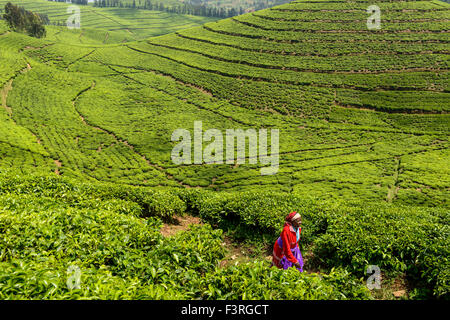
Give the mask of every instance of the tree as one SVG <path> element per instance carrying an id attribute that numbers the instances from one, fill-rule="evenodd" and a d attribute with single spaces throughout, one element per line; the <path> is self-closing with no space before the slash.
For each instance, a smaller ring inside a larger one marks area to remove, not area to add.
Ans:
<path id="1" fill-rule="evenodd" d="M 17 6 L 12 4 L 9 1 L 5 6 L 5 13 L 3 17 L 6 21 L 10 28 L 14 31 L 21 32 L 25 31 L 28 35 L 39 38 L 46 36 L 46 31 L 44 25 L 43 25 L 46 20 L 48 23 L 48 17 L 44 15 L 37 14 L 26 10 L 22 7 Z"/>

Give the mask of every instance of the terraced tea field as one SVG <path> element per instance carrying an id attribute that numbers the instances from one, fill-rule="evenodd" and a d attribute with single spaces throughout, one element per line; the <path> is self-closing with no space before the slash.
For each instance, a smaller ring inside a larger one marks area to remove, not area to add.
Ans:
<path id="1" fill-rule="evenodd" d="M 327 256 L 320 263 L 327 268 L 341 266 L 360 279 L 366 262 L 374 260 L 393 272 L 402 272 L 431 286 L 421 293 L 427 296 L 448 296 L 448 212 L 450 195 L 449 136 L 450 121 L 449 60 L 450 42 L 449 35 L 450 5 L 440 1 L 379 1 L 382 28 L 373 31 L 367 28 L 369 1 L 311 1 L 303 0 L 219 21 L 198 17 L 177 16 L 159 12 L 82 7 L 82 30 L 66 30 L 62 27 L 47 26 L 48 37 L 40 39 L 9 31 L 4 22 L 0 21 L 0 78 L 2 101 L 0 112 L 0 170 L 5 171 L 4 188 L 19 199 L 22 191 L 30 195 L 30 208 L 42 206 L 14 175 L 38 174 L 63 195 L 54 206 L 60 211 L 67 205 L 83 215 L 91 207 L 102 216 L 109 207 L 112 212 L 142 212 L 141 219 L 153 216 L 166 218 L 187 212 L 198 215 L 216 226 L 237 218 L 248 233 L 262 235 L 271 245 L 285 212 L 295 209 L 307 212 L 307 226 L 313 230 L 306 242 L 316 254 Z M 194 121 L 202 121 L 203 132 L 209 129 L 279 129 L 279 171 L 273 175 L 260 175 L 261 164 L 242 164 L 174 164 L 170 155 L 176 143 L 170 140 L 175 129 L 186 129 L 194 136 Z M 261 288 L 245 293 L 221 283 L 222 292 L 206 291 L 207 283 L 199 280 L 192 291 L 180 292 L 173 286 L 165 296 L 158 285 L 142 294 L 147 297 L 216 298 L 286 298 Z M 24 2 L 27 9 L 48 14 L 51 21 L 66 20 L 65 4 L 33 0 Z M 132 277 L 134 273 L 119 263 L 112 267 L 115 285 L 122 287 L 122 277 Z M 197 265 L 210 273 L 207 281 L 217 284 L 219 274 L 209 264 L 223 257 L 217 248 L 217 257 Z M 92 185 L 105 207 L 94 207 L 82 184 Z M 136 268 L 147 277 L 164 282 L 156 270 Z M 337 286 L 349 298 L 366 298 L 368 293 L 362 290 L 350 293 Z M 367 234 L 373 234 L 383 245 L 371 251 Z M 123 208 L 107 204 L 111 197 L 128 202 Z M 416 224 L 421 233 L 416 243 L 409 227 Z M 51 198 L 52 188 L 42 184 L 43 196 Z M 378 234 L 368 221 L 377 221 L 381 230 Z M 140 231 L 139 223 L 129 217 L 135 232 Z M 144 241 L 151 243 L 156 235 L 146 233 Z M 101 191 L 105 182 L 116 191 Z M 343 225 L 347 228 L 344 236 L 335 230 Z M 263 217 L 247 218 L 260 211 L 264 212 Z M 168 275 L 166 281 L 186 281 Z M 248 271 L 240 269 L 236 271 L 238 278 Z M 420 251 L 433 246 L 433 253 Z M 324 288 L 332 288 L 334 277 Z M 21 216 L 22 224 L 32 218 Z M 97 264 L 108 264 L 106 257 Z M 41 185 L 37 177 L 31 184 Z M 403 247 L 396 239 L 402 235 Z"/>
<path id="2" fill-rule="evenodd" d="M 67 28 L 57 30 L 56 41 L 67 41 L 84 44 L 92 42 L 91 37 L 105 44 L 131 41 L 173 32 L 182 29 L 198 26 L 204 23 L 216 20 L 218 18 L 212 18 L 188 15 L 183 15 L 158 11 L 140 10 L 129 8 L 98 8 L 80 5 L 80 23 L 82 30 L 81 34 L 66 36 Z M 66 12 L 72 4 L 42 0 L 15 0 L 13 1 L 1 0 L 0 5 L 2 12 L 6 3 L 10 2 L 22 6 L 26 9 L 38 13 L 47 14 L 51 24 L 66 26 L 68 18 L 76 12 L 72 11 Z"/>
<path id="3" fill-rule="evenodd" d="M 273 189 L 323 197 L 352 198 L 447 205 L 448 187 L 448 167 L 447 163 L 449 111 L 448 72 L 448 33 L 443 27 L 449 16 L 447 5 L 434 1 L 425 1 L 422 11 L 415 9 L 419 2 L 386 2 L 381 5 L 386 20 L 381 31 L 366 31 L 364 3 L 343 4 L 334 2 L 327 4 L 328 11 L 315 11 L 310 8 L 317 3 L 297 2 L 146 40 L 119 45 L 68 46 L 58 41 L 53 33 L 48 40 L 24 40 L 28 37 L 10 33 L 0 38 L 4 49 L 12 42 L 24 61 L 17 68 L 7 104 L 13 111 L 12 119 L 35 134 L 54 160 L 62 164 L 58 173 L 106 181 L 119 180 L 134 185 L 166 185 L 200 187 L 221 190 Z M 280 128 L 280 172 L 274 176 L 262 177 L 255 165 L 173 165 L 170 156 L 174 143 L 170 142 L 170 135 L 177 127 L 192 130 L 194 120 L 202 120 L 205 128 Z M 426 174 L 417 170 L 417 164 L 426 159 Z M 24 74 L 20 72 L 26 65 L 27 60 L 32 69 Z"/>

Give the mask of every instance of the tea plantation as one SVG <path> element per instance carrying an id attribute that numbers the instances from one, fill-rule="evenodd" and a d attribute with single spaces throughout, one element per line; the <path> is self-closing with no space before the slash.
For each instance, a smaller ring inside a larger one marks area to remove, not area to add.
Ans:
<path id="1" fill-rule="evenodd" d="M 55 41 L 60 42 L 83 44 L 102 43 L 107 44 L 125 42 L 173 32 L 182 29 L 198 26 L 204 23 L 216 20 L 216 18 L 196 16 L 146 10 L 138 10 L 130 8 L 98 8 L 91 6 L 79 5 L 80 13 L 80 24 L 82 32 L 75 33 L 67 28 L 52 29 L 53 31 L 49 34 L 49 38 L 53 38 Z M 5 4 L 9 2 L 23 7 L 34 12 L 48 15 L 50 24 L 55 25 L 66 26 L 68 18 L 76 12 L 69 9 L 72 4 L 63 2 L 57 2 L 42 0 L 0 0 L 0 11 L 3 15 Z"/>
<path id="2" fill-rule="evenodd" d="M 341 1 L 302 0 L 222 20 L 135 9 L 81 7 L 82 28 L 70 30 L 62 26 L 46 25 L 47 37 L 38 39 L 13 31 L 0 19 L 0 299 L 380 299 L 380 293 L 366 288 L 366 266 L 379 265 L 385 284 L 405 278 L 409 299 L 448 299 L 450 286 L 449 237 L 450 180 L 449 151 L 450 106 L 449 77 L 449 34 L 450 4 L 439 1 L 377 1 L 381 14 L 381 29 L 367 29 L 369 0 Z M 176 129 L 186 129 L 194 136 L 194 121 L 202 121 L 203 131 L 214 128 L 224 133 L 228 129 L 279 129 L 279 171 L 273 175 L 260 175 L 261 164 L 249 164 L 249 154 L 244 164 L 174 164 L 170 156 L 175 144 L 170 138 Z M 283 271 L 271 268 L 264 255 L 278 237 L 286 214 L 296 209 L 303 217 L 301 246 L 307 272 Z M 258 245 L 263 249 L 253 262 L 223 267 L 220 263 L 227 254 L 224 235 L 243 245 Z M 53 22 L 67 19 L 66 4 L 36 0 L 10 1 L 27 9 L 47 14 Z M 163 223 L 185 214 L 201 217 L 205 223 L 168 238 L 159 233 Z M 81 289 L 69 289 L 67 267 L 76 265 L 81 271 Z"/>

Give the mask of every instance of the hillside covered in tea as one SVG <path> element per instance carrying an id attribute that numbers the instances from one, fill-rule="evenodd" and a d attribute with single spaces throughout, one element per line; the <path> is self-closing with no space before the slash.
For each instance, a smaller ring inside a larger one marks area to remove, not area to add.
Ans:
<path id="1" fill-rule="evenodd" d="M 2 164 L 26 170 L 41 170 L 79 178 L 147 186 L 187 186 L 223 190 L 274 189 L 312 195 L 370 199 L 443 205 L 448 194 L 448 79 L 448 31 L 449 5 L 438 1 L 381 2 L 382 21 L 381 30 L 367 30 L 367 2 L 297 2 L 142 41 L 112 45 L 95 44 L 69 45 L 58 41 L 58 32 L 65 36 L 80 37 L 83 31 L 50 30 L 48 39 L 38 40 L 4 30 L 0 40 L 2 48 L 3 115 Z M 203 120 L 203 128 L 278 128 L 280 132 L 280 172 L 274 176 L 262 177 L 255 165 L 173 165 L 170 156 L 174 143 L 169 140 L 176 127 L 192 130 L 194 120 Z"/>
<path id="2" fill-rule="evenodd" d="M 370 1 L 334 1 L 302 0 L 218 21 L 204 17 L 175 15 L 148 10 L 82 7 L 81 15 L 86 27 L 70 30 L 63 26 L 46 25 L 47 37 L 38 39 L 13 31 L 0 19 L 0 73 L 1 95 L 0 120 L 0 209 L 0 262 L 12 270 L 38 270 L 40 264 L 48 266 L 61 253 L 60 273 L 75 258 L 74 243 L 61 240 L 61 246 L 38 241 L 35 212 L 44 212 L 47 233 L 56 239 L 67 231 L 85 239 L 99 236 L 102 218 L 118 232 L 105 233 L 102 241 L 114 243 L 117 257 L 99 243 L 90 243 L 83 255 L 86 267 L 96 276 L 94 282 L 106 278 L 121 291 L 132 278 L 136 290 L 118 298 L 181 298 L 280 299 L 289 297 L 287 292 L 277 291 L 284 280 L 278 273 L 267 275 L 263 267 L 254 273 L 248 265 L 232 269 L 213 269 L 223 255 L 219 242 L 220 232 L 202 229 L 180 235 L 180 243 L 198 232 L 210 236 L 213 255 L 182 245 L 171 251 L 171 244 L 159 236 L 157 224 L 178 214 L 192 214 L 244 241 L 259 241 L 268 247 L 273 246 L 285 215 L 295 209 L 304 213 L 305 253 L 314 256 L 310 266 L 330 272 L 335 267 L 341 269 L 328 278 L 305 277 L 312 287 L 324 286 L 324 292 L 304 291 L 295 298 L 369 298 L 371 294 L 357 284 L 350 289 L 344 284 L 364 277 L 365 265 L 380 265 L 392 280 L 400 274 L 409 279 L 417 297 L 448 297 L 450 268 L 448 247 L 450 183 L 449 148 L 450 109 L 449 74 L 449 34 L 450 4 L 440 1 L 378 1 L 381 21 L 380 29 L 368 29 Z M 194 121 L 202 121 L 203 131 L 214 128 L 224 133 L 228 129 L 279 129 L 279 171 L 273 175 L 260 175 L 261 164 L 238 164 L 174 164 L 170 154 L 176 144 L 170 140 L 175 129 L 187 129 L 194 137 Z M 65 4 L 36 0 L 10 1 L 42 14 L 48 9 L 49 20 L 66 19 Z M 57 277 L 55 291 L 11 292 L 16 297 L 68 297 L 60 285 L 66 281 Z M 8 240 L 13 224 L 29 226 L 22 239 Z M 255 284 L 248 292 L 223 281 L 223 276 Z M 63 215 L 70 210 L 74 218 L 93 222 L 74 230 Z M 181 280 L 182 271 L 174 272 L 168 267 L 172 261 L 185 263 L 182 268 L 196 270 Z M 112 298 L 106 286 L 102 292 L 84 292 L 77 296 Z M 160 265 L 144 268 L 143 263 L 159 256 L 165 256 Z M 0 298 L 9 297 L 2 281 L 10 271 L 0 274 Z M 118 221 L 131 227 L 130 236 L 114 224 Z M 193 287 L 182 292 L 178 284 L 193 280 Z M 61 234 L 50 227 L 54 218 L 65 232 Z M 130 253 L 121 246 L 126 237 L 134 251 Z M 142 237 L 141 223 L 153 225 Z M 29 239 L 32 250 L 18 254 Z M 155 27 L 165 30 L 154 31 L 148 21 L 155 18 Z M 137 263 L 132 269 L 126 265 L 130 258 Z M 208 274 L 203 281 L 195 272 Z M 265 290 L 256 283 L 269 282 Z M 187 249 L 191 260 L 183 260 Z"/>

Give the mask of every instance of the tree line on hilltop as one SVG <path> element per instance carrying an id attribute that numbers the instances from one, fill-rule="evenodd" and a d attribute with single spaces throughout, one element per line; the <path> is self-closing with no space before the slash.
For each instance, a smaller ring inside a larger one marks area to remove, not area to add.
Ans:
<path id="1" fill-rule="evenodd" d="M 250 10 L 248 6 L 237 6 L 229 8 L 222 7 L 212 4 L 208 4 L 208 0 L 188 0 L 183 3 L 168 5 L 160 1 L 142 0 L 133 0 L 132 2 L 119 0 L 94 0 L 93 5 L 95 7 L 107 7 L 128 8 L 132 8 L 167 12 L 172 13 L 193 15 L 211 17 L 225 18 L 243 14 Z M 292 0 L 256 0 L 252 2 L 253 7 L 251 11 L 255 10 L 259 10 L 291 1 Z M 82 5 L 88 5 L 88 0 L 70 0 L 71 3 Z M 63 2 L 68 2 L 65 0 L 50 0 L 48 1 Z"/>
<path id="2" fill-rule="evenodd" d="M 44 25 L 49 23 L 49 19 L 47 15 L 32 12 L 8 2 L 5 6 L 4 13 L 2 17 L 13 31 L 26 33 L 31 36 L 39 38 L 45 37 L 46 31 Z"/>
<path id="3" fill-rule="evenodd" d="M 163 3 L 149 0 L 139 0 L 137 5 L 135 0 L 131 3 L 124 3 L 119 0 L 94 0 L 94 7 L 110 7 L 133 8 L 148 10 L 163 11 L 171 13 L 195 15 L 201 16 L 226 18 L 245 13 L 245 11 L 241 6 L 237 9 L 233 8 L 220 8 L 208 6 L 204 4 L 193 4 L 185 2 L 186 3 L 168 6 Z"/>

